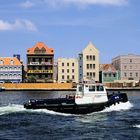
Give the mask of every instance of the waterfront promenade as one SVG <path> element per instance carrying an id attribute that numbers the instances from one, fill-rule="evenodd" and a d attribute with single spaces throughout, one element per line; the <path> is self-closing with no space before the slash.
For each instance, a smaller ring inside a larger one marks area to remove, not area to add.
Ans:
<path id="1" fill-rule="evenodd" d="M 1 87 L 5 88 L 5 90 L 53 90 L 51 91 L 55 90 L 53 91 L 58 90 L 73 90 L 72 85 L 72 83 L 2 83 L 4 84 L 0 84 L 0 88 Z"/>
<path id="2" fill-rule="evenodd" d="M 0 84 L 0 87 L 2 87 L 7 91 L 31 91 L 29 90 L 34 91 L 46 90 L 51 91 L 76 91 L 75 85 L 74 87 L 72 83 L 2 83 L 4 84 Z M 140 86 L 136 87 L 132 86 L 130 87 L 116 86 L 118 85 L 114 86 L 107 86 L 106 84 L 106 89 L 109 90 L 140 90 Z"/>

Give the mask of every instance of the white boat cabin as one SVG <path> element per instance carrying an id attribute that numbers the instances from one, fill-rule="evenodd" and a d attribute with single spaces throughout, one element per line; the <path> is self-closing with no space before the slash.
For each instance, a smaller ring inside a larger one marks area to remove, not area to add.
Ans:
<path id="1" fill-rule="evenodd" d="M 85 84 L 78 84 L 77 87 L 75 98 L 76 105 L 77 104 L 87 104 L 100 103 L 104 103 L 108 101 L 107 94 L 105 87 L 104 88 L 103 84 L 98 83 L 94 83 L 93 85 L 93 83 L 89 84 L 87 83 L 83 83 Z"/>

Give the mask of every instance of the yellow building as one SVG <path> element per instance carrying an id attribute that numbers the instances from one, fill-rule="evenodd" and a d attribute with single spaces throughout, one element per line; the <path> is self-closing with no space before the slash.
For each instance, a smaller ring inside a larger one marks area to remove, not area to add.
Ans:
<path id="1" fill-rule="evenodd" d="M 33 82 L 34 79 L 34 82 L 53 82 L 53 71 L 54 55 L 54 50 L 52 48 L 48 48 L 43 42 L 39 42 L 35 44 L 32 48 L 28 48 L 27 51 L 27 78 L 29 82 Z"/>
<path id="2" fill-rule="evenodd" d="M 78 83 L 78 60 L 74 58 L 59 58 L 58 61 L 58 82 L 61 83 L 71 82 Z"/>
<path id="3" fill-rule="evenodd" d="M 82 53 L 79 54 L 79 81 L 88 80 L 88 79 L 90 80 L 99 81 L 99 52 L 97 48 L 96 50 L 96 48 L 91 42 L 83 49 Z"/>

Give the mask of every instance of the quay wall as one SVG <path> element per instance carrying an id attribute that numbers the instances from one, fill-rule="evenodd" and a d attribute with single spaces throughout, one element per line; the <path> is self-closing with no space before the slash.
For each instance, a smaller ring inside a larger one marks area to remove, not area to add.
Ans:
<path id="1" fill-rule="evenodd" d="M 72 84 L 70 83 L 2 83 L 4 84 L 0 84 L 0 88 L 1 87 L 5 88 L 5 90 L 72 90 Z"/>
<path id="2" fill-rule="evenodd" d="M 76 86 L 74 84 L 70 83 L 4 83 L 2 84 L 1 82 L 0 87 L 3 87 L 6 91 L 9 90 L 13 91 L 20 90 L 18 91 L 23 90 L 23 91 L 26 90 L 24 91 L 28 90 L 26 91 L 31 90 L 44 90 L 59 91 L 63 91 L 61 90 L 68 91 L 74 91 L 76 90 Z M 125 85 L 125 87 L 119 84 L 105 84 L 106 89 L 109 90 L 140 90 L 140 86 L 135 87 L 131 86 L 127 86 L 127 88 Z"/>

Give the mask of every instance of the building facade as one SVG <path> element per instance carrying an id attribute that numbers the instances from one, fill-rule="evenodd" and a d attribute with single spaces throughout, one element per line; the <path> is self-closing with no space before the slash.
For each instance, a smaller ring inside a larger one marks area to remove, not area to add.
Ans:
<path id="1" fill-rule="evenodd" d="M 23 67 L 20 61 L 15 57 L 10 57 L 12 58 L 6 57 L 1 57 L 0 60 L 0 82 L 2 83 L 7 82 L 18 83 L 22 82 L 22 69 Z"/>
<path id="2" fill-rule="evenodd" d="M 61 83 L 71 82 L 78 83 L 78 60 L 74 58 L 59 58 L 58 61 L 58 82 Z"/>
<path id="3" fill-rule="evenodd" d="M 120 80 L 131 80 L 140 81 L 140 55 L 137 55 L 129 54 L 127 55 L 121 55 L 112 59 L 112 63 L 115 68 L 120 71 Z"/>
<path id="4" fill-rule="evenodd" d="M 116 70 L 114 66 L 110 64 L 100 64 L 99 69 L 99 81 L 102 83 L 111 83 L 117 80 L 119 80 L 120 74 L 121 73 L 117 70 Z"/>
<path id="5" fill-rule="evenodd" d="M 79 60 L 79 82 L 80 82 L 87 79 L 90 80 L 99 81 L 99 52 L 92 43 L 89 43 L 83 51 L 79 55 L 78 62 Z"/>
<path id="6" fill-rule="evenodd" d="M 58 80 L 58 64 L 57 60 L 54 60 L 54 66 L 53 70 L 54 68 L 53 73 L 53 78 L 55 84 Z"/>
<path id="7" fill-rule="evenodd" d="M 53 71 L 54 55 L 54 51 L 53 49 L 48 47 L 42 42 L 40 42 L 36 43 L 32 48 L 27 49 L 27 78 L 29 82 L 53 82 Z"/>

